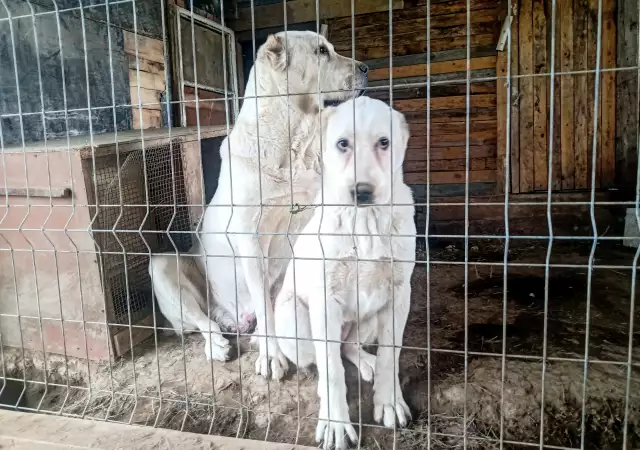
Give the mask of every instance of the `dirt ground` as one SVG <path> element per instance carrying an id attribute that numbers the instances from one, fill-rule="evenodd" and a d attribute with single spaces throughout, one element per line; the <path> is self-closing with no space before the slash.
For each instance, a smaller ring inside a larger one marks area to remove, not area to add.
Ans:
<path id="1" fill-rule="evenodd" d="M 361 423 L 361 448 L 374 450 L 407 449 L 499 448 L 501 436 L 506 448 L 517 449 L 543 444 L 571 448 L 580 447 L 584 424 L 585 449 L 621 449 L 626 419 L 628 448 L 640 447 L 640 334 L 635 327 L 630 340 L 631 270 L 635 251 L 601 240 L 596 249 L 590 286 L 587 266 L 592 242 L 554 241 L 550 258 L 552 267 L 545 279 L 546 241 L 515 239 L 509 243 L 506 306 L 504 300 L 504 273 L 501 264 L 504 257 L 504 243 L 486 239 L 469 241 L 468 287 L 465 291 L 464 240 L 431 242 L 428 253 L 423 242 L 418 251 L 418 261 L 431 260 L 432 264 L 418 263 L 413 276 L 412 309 L 405 334 L 400 373 L 404 395 L 413 412 L 413 421 L 407 430 L 385 430 L 374 424 L 372 416 L 372 385 L 359 380 L 356 368 L 345 361 L 352 421 Z M 248 351 L 248 341 L 242 341 L 243 355 L 226 363 L 207 363 L 199 336 L 182 338 L 158 334 L 157 346 L 154 339 L 136 348 L 134 354 L 111 364 L 94 364 L 48 355 L 48 381 L 66 384 L 70 379 L 70 389 L 30 385 L 22 406 L 57 411 L 91 417 L 171 428 L 280 442 L 313 445 L 318 405 L 315 374 L 291 371 L 283 383 L 267 382 L 253 373 L 254 351 Z M 8 374 L 22 378 L 23 366 L 19 351 L 6 348 L 3 359 Z M 27 380 L 43 379 L 42 357 L 30 354 L 26 366 Z M 586 347 L 591 361 L 586 368 L 586 396 L 583 400 L 584 356 Z M 630 343 L 634 365 L 627 371 Z M 548 358 L 545 367 L 541 361 L 545 350 Z M 633 313 L 638 323 L 640 307 Z"/>

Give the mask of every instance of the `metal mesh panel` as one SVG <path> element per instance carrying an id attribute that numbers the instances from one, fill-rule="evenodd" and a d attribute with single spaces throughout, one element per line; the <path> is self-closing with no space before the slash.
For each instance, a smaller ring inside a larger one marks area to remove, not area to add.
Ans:
<path id="1" fill-rule="evenodd" d="M 151 312 L 151 282 L 148 272 L 149 257 L 140 253 L 165 251 L 173 248 L 172 240 L 179 251 L 187 251 L 191 244 L 190 225 L 184 177 L 181 160 L 181 146 L 175 143 L 170 146 L 166 145 L 137 150 L 127 153 L 125 157 L 113 155 L 96 158 L 96 184 L 98 191 L 96 197 L 98 208 L 98 213 L 92 229 L 100 252 L 105 282 L 105 286 L 115 323 L 127 324 L 131 313 L 131 322 L 136 322 Z M 147 210 L 145 204 L 153 205 Z M 145 178 L 148 186 L 145 190 Z"/>

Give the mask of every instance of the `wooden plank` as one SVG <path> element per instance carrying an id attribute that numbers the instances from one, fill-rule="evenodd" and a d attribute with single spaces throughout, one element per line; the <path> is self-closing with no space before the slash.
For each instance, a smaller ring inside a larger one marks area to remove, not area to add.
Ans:
<path id="1" fill-rule="evenodd" d="M 133 106 L 132 111 L 132 121 L 133 129 L 162 128 L 162 111 L 155 109 L 142 109 L 142 122 L 141 122 L 139 109 Z"/>
<path id="2" fill-rule="evenodd" d="M 561 186 L 563 190 L 571 190 L 575 188 L 574 125 L 574 77 L 570 75 L 561 76 L 561 160 L 562 182 Z M 561 36 L 560 35 L 561 47 L 561 64 L 560 68 L 562 72 L 569 72 L 573 70 L 573 57 L 574 53 L 573 42 L 573 0 L 560 0 L 558 3 L 559 8 L 557 17 L 560 18 Z"/>
<path id="3" fill-rule="evenodd" d="M 553 101 L 554 111 L 553 118 L 549 118 L 553 121 L 553 140 L 552 171 L 549 175 L 552 179 L 552 191 L 560 191 L 562 187 L 562 170 L 561 147 L 561 76 L 555 75 L 552 80 L 549 76 L 548 88 L 549 98 Z M 558 14 L 558 5 L 562 0 L 556 0 L 556 26 L 554 31 L 551 26 L 551 12 L 553 6 L 551 0 L 546 0 L 546 4 L 549 12 L 548 19 L 548 42 L 551 43 L 552 37 L 555 44 L 554 53 L 554 72 L 561 71 L 561 53 L 560 49 L 561 39 L 561 35 L 560 20 Z M 551 85 L 552 81 L 554 91 L 552 96 L 551 91 Z M 551 125 L 549 128 L 549 134 L 551 134 Z M 551 66 L 551 60 L 548 65 Z"/>
<path id="4" fill-rule="evenodd" d="M 431 123 L 431 134 L 443 135 L 454 134 L 465 134 L 466 130 L 466 125 L 464 121 L 460 122 L 448 123 Z M 470 120 L 470 132 L 485 131 L 493 131 L 497 129 L 497 124 L 496 120 Z M 409 126 L 411 137 L 426 135 L 426 124 L 409 121 Z"/>
<path id="5" fill-rule="evenodd" d="M 315 448 L 290 444 L 280 444 L 244 439 L 198 434 L 189 432 L 147 427 L 132 426 L 120 423 L 87 420 L 43 414 L 37 414 L 0 410 L 0 427 L 2 431 L 0 447 L 6 450 L 56 450 L 89 448 L 107 450 L 126 449 L 178 448 L 182 450 L 209 450 L 213 449 L 236 450 L 313 450 Z M 20 384 L 20 394 L 24 385 Z M 152 335 L 154 329 L 149 329 Z"/>
<path id="6" fill-rule="evenodd" d="M 252 14 L 251 8 L 239 8 L 237 19 L 230 22 L 231 29 L 238 31 L 280 26 L 284 24 L 285 15 L 282 2 L 269 5 L 255 6 Z M 311 0 L 291 0 L 286 3 L 286 12 L 287 24 L 312 21 L 316 20 L 316 2 Z M 351 3 L 340 0 L 327 0 L 319 3 L 319 20 L 341 17 L 351 16 Z M 354 0 L 354 14 L 358 15 L 377 12 L 388 11 L 389 5 L 389 0 Z M 393 9 L 403 8 L 404 4 L 403 0 L 391 0 Z"/>
<path id="7" fill-rule="evenodd" d="M 574 137 L 574 147 L 575 169 L 574 176 L 576 189 L 585 189 L 589 187 L 588 168 L 589 145 L 588 138 L 588 111 L 590 107 L 587 92 L 588 86 L 587 75 L 579 74 L 574 76 L 574 112 L 575 116 Z M 574 71 L 587 70 L 587 53 L 588 13 L 587 0 L 574 0 Z"/>
<path id="8" fill-rule="evenodd" d="M 165 90 L 165 79 L 164 72 L 156 74 L 153 73 L 133 70 L 129 69 L 129 76 L 130 86 L 132 89 L 138 86 L 138 85 L 143 88 L 157 91 L 162 92 Z"/>
<path id="9" fill-rule="evenodd" d="M 547 125 L 549 112 L 548 105 L 547 78 L 542 76 L 536 76 L 533 81 L 534 98 L 533 103 L 533 135 L 534 189 L 543 190 L 547 189 L 548 173 L 548 129 Z M 533 0 L 533 31 L 534 73 L 539 75 L 548 73 L 547 51 L 546 20 L 544 8 L 544 0 Z"/>
<path id="10" fill-rule="evenodd" d="M 616 163 L 616 185 L 626 191 L 635 193 L 637 176 L 638 150 L 638 110 L 640 106 L 638 78 L 636 71 L 621 71 L 616 76 Z M 617 46 L 617 54 L 616 59 L 617 67 L 633 67 L 637 64 L 639 48 L 637 44 L 639 31 L 637 16 L 640 6 L 639 0 L 620 0 L 616 2 L 617 8 Z"/>
<path id="11" fill-rule="evenodd" d="M 455 159 L 465 158 L 466 154 L 466 146 L 459 146 L 455 147 L 431 147 L 429 156 L 430 160 Z M 469 156 L 473 158 L 486 158 L 495 157 L 496 153 L 496 147 L 492 145 L 488 144 L 487 145 L 469 146 Z M 419 148 L 415 147 L 413 148 L 408 148 L 405 157 L 405 161 L 427 161 L 427 156 L 426 147 Z"/>
<path id="12" fill-rule="evenodd" d="M 464 146 L 468 139 L 469 145 L 496 145 L 497 137 L 497 130 L 494 128 L 490 130 L 470 132 L 468 136 L 466 133 L 454 134 L 432 134 L 430 138 L 430 147 L 441 147 Z M 426 148 L 427 142 L 427 136 L 412 136 L 409 140 L 407 147 L 412 148 L 416 147 L 421 148 Z"/>
<path id="13" fill-rule="evenodd" d="M 509 161 L 511 181 L 511 193 L 520 193 L 520 110 L 519 106 L 520 86 L 520 80 L 517 76 L 519 73 L 519 16 L 517 8 L 513 8 L 514 17 L 512 21 L 511 34 L 511 73 L 512 77 L 510 81 L 511 85 L 511 98 L 510 96 L 511 109 L 510 134 L 511 132 L 510 147 L 510 161 Z"/>
<path id="14" fill-rule="evenodd" d="M 588 157 L 587 161 L 588 173 L 588 187 L 592 187 L 592 176 L 595 171 L 595 187 L 600 187 L 601 151 L 599 133 L 601 127 L 600 121 L 602 105 L 601 95 L 598 104 L 598 110 L 594 111 L 595 101 L 595 73 L 589 73 L 587 76 L 587 91 L 588 99 L 587 118 L 588 140 Z M 598 0 L 588 0 L 586 13 L 588 26 L 587 43 L 587 70 L 595 71 L 597 63 L 598 7 Z M 596 152 L 595 159 L 595 167 L 593 167 L 593 156 L 594 151 Z M 593 146 L 594 134 L 596 139 L 596 147 Z M 597 121 L 594 129 L 594 114 Z"/>
<path id="15" fill-rule="evenodd" d="M 520 43 L 520 80 L 520 94 L 519 98 L 520 116 L 520 192 L 532 192 L 534 188 L 534 141 L 533 137 L 534 125 L 534 115 L 533 80 L 532 76 L 534 67 L 533 48 L 533 0 L 523 0 L 519 19 L 520 31 L 519 39 Z"/>
<path id="16" fill-rule="evenodd" d="M 142 58 L 136 58 L 135 55 L 126 54 L 129 69 L 134 71 L 139 67 L 140 72 L 146 72 L 154 74 L 164 74 L 164 62 L 158 62 L 152 61 Z"/>
<path id="17" fill-rule="evenodd" d="M 351 32 L 352 27 L 359 28 L 370 26 L 381 26 L 382 22 L 388 24 L 388 11 L 382 12 L 356 15 L 352 23 L 351 16 L 332 19 L 329 21 L 330 39 L 333 39 L 334 33 Z M 462 13 L 466 14 L 466 3 L 459 0 L 451 0 L 446 2 L 431 2 L 429 13 L 432 19 L 432 26 L 439 20 L 438 16 Z M 396 9 L 392 11 L 392 19 L 394 24 L 405 20 L 426 17 L 426 5 L 418 7 L 406 7 L 402 9 Z M 495 9 L 497 5 L 496 0 L 470 0 L 470 7 L 471 11 L 476 11 L 486 9 Z M 471 15 L 473 20 L 474 14 Z"/>
<path id="18" fill-rule="evenodd" d="M 434 63 L 445 61 L 453 61 L 467 58 L 467 52 L 466 48 L 459 48 L 455 49 L 428 53 L 425 52 L 393 57 L 393 67 L 407 66 L 429 62 Z M 471 48 L 470 53 L 470 58 L 476 58 L 488 56 L 494 56 L 498 54 L 494 45 L 484 46 Z M 381 68 L 388 68 L 389 64 L 389 57 L 362 61 L 368 65 L 370 71 Z"/>
<path id="19" fill-rule="evenodd" d="M 408 88 L 403 86 L 399 80 L 394 80 L 393 91 L 393 96 L 394 102 L 398 100 L 418 98 L 427 98 L 427 90 L 426 86 Z M 443 85 L 432 85 L 430 92 L 431 98 L 455 96 L 466 95 L 466 84 L 461 84 Z M 470 85 L 471 95 L 480 94 L 496 94 L 496 85 L 495 81 L 489 81 L 487 82 L 477 82 Z M 369 87 L 366 91 L 366 96 L 388 102 L 390 97 L 388 86 L 385 88 L 379 88 L 374 90 Z"/>
<path id="20" fill-rule="evenodd" d="M 161 110 L 160 97 L 160 92 L 153 90 L 142 88 L 134 87 L 136 88 L 131 88 L 131 98 L 132 106 L 136 107 L 140 105 L 145 109 L 150 109 Z"/>
<path id="21" fill-rule="evenodd" d="M 425 53 L 427 49 L 426 32 L 421 35 L 416 35 L 414 40 L 393 44 L 393 55 L 398 56 Z M 367 60 L 385 58 L 389 57 L 389 48 L 388 41 L 386 45 L 370 46 L 363 42 L 356 42 L 355 58 L 359 60 Z M 460 37 L 444 39 L 432 39 L 431 44 L 431 51 L 435 52 L 458 49 L 466 47 L 466 37 L 462 36 Z M 472 48 L 481 46 L 494 45 L 495 41 L 493 33 L 471 35 L 470 44 Z M 351 47 L 349 43 L 336 50 L 344 56 L 352 57 Z"/>
<path id="22" fill-rule="evenodd" d="M 601 136 L 602 160 L 601 183 L 601 187 L 612 187 L 615 181 L 615 142 L 616 130 L 615 126 L 616 96 L 616 72 L 604 72 L 602 75 L 602 108 L 601 125 L 602 129 Z M 616 68 L 616 26 L 614 12 L 616 0 L 604 0 L 603 9 L 605 11 L 603 19 L 602 46 L 603 68 Z"/>
<path id="23" fill-rule="evenodd" d="M 465 171 L 466 161 L 464 157 L 459 159 L 432 159 L 429 163 L 431 172 L 450 171 Z M 470 158 L 469 163 L 470 171 L 487 170 L 492 170 L 496 169 L 496 159 L 491 157 L 487 158 Z M 405 174 L 410 173 L 417 173 L 426 172 L 427 168 L 427 160 L 405 160 L 403 167 Z"/>
<path id="24" fill-rule="evenodd" d="M 431 123 L 448 123 L 452 124 L 458 122 L 465 122 L 467 116 L 467 112 L 465 108 L 460 108 L 454 109 L 431 110 L 430 117 Z M 496 107 L 488 107 L 486 108 L 472 108 L 469 112 L 469 117 L 472 122 L 478 120 L 497 120 Z M 405 118 L 411 123 L 419 124 L 420 123 L 427 124 L 427 119 L 425 109 L 417 111 L 408 111 L 404 112 Z"/>
<path id="25" fill-rule="evenodd" d="M 432 110 L 451 109 L 462 109 L 466 108 L 466 96 L 456 96 L 454 97 L 448 97 L 432 98 L 430 106 Z M 411 99 L 409 100 L 400 100 L 394 103 L 394 108 L 402 112 L 411 111 L 425 111 L 427 99 Z M 496 104 L 496 94 L 485 94 L 483 95 L 474 95 L 470 97 L 470 107 L 491 107 L 495 108 Z"/>
<path id="26" fill-rule="evenodd" d="M 465 171 L 457 172 L 431 172 L 430 177 L 431 184 L 448 184 L 465 183 Z M 478 171 L 469 171 L 469 182 L 495 182 L 496 174 L 496 170 L 478 170 Z M 425 184 L 427 180 L 427 176 L 426 172 L 420 172 L 418 173 L 408 173 L 404 175 L 404 181 L 408 184 Z"/>
<path id="27" fill-rule="evenodd" d="M 467 24 L 446 28 L 432 29 L 430 34 L 433 40 L 449 39 L 466 37 L 467 29 Z M 399 45 L 410 44 L 420 40 L 425 40 L 426 33 L 424 29 L 416 29 L 416 31 L 399 34 L 394 33 L 393 38 L 393 46 Z M 493 35 L 496 27 L 496 22 L 488 22 L 486 23 L 470 23 L 470 30 L 472 35 L 483 35 L 488 34 Z M 356 47 L 359 41 L 362 46 L 376 47 L 389 45 L 389 37 L 384 35 L 368 37 L 366 40 L 356 41 Z M 346 39 L 341 41 L 332 41 L 337 52 L 348 52 L 349 55 L 351 51 L 351 39 Z M 454 47 L 449 45 L 449 49 Z M 426 51 L 426 45 L 425 48 L 422 52 Z"/>
<path id="28" fill-rule="evenodd" d="M 350 26 L 342 30 L 331 29 L 331 42 L 351 41 L 352 35 L 358 41 L 376 37 L 383 36 L 388 40 L 389 32 L 388 13 L 384 12 L 382 18 L 375 23 L 367 26 L 357 27 L 353 29 Z M 431 17 L 431 33 L 437 32 L 456 26 L 466 26 L 467 20 L 465 11 L 461 13 Z M 426 30 L 426 12 L 424 9 L 421 15 L 415 18 L 410 18 L 403 20 L 393 20 L 393 35 L 400 35 L 413 32 L 417 29 Z M 492 23 L 496 21 L 497 17 L 497 8 L 479 11 L 471 15 L 471 24 L 484 23 Z"/>
<path id="29" fill-rule="evenodd" d="M 467 66 L 467 59 L 461 59 L 459 60 L 438 62 L 430 64 L 432 75 L 456 72 L 466 70 Z M 416 64 L 416 65 L 396 67 L 392 67 L 393 78 L 400 78 L 416 76 L 427 76 L 427 64 Z M 474 58 L 470 60 L 470 69 L 472 70 L 492 68 L 496 66 L 496 56 L 485 56 L 487 57 Z M 369 71 L 369 80 L 373 81 L 386 79 L 390 79 L 390 71 L 388 67 Z"/>
<path id="30" fill-rule="evenodd" d="M 497 172 L 496 176 L 497 188 L 498 193 L 503 193 L 505 190 L 506 179 L 505 174 L 505 169 L 507 150 L 507 131 L 508 85 L 508 80 L 500 77 L 506 77 L 508 72 L 509 54 L 503 51 L 497 55 L 497 64 L 496 69 L 498 78 L 497 83 Z"/>
<path id="31" fill-rule="evenodd" d="M 134 33 L 127 31 L 123 31 L 124 41 L 124 50 L 127 55 L 131 55 L 135 57 L 141 58 L 158 63 L 164 64 L 164 45 L 162 40 L 153 39 L 142 35 L 137 35 L 137 53 L 136 50 L 136 36 Z"/>
<path id="32" fill-rule="evenodd" d="M 17 188 L 7 187 L 9 188 L 0 187 L 0 196 L 34 197 L 45 198 L 64 198 L 71 197 L 72 192 L 70 188 L 57 188 L 53 187 L 41 188 L 36 187 L 22 188 L 24 187 Z"/>

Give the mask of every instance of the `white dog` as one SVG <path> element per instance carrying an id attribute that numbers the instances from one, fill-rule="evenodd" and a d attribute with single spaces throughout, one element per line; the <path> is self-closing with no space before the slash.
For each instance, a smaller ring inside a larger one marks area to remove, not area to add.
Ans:
<path id="1" fill-rule="evenodd" d="M 403 180 L 402 166 L 409 134 L 404 116 L 381 101 L 364 96 L 323 111 L 323 120 L 327 119 L 323 174 L 324 206 L 319 206 L 294 246 L 295 259 L 289 264 L 275 307 L 276 331 L 281 349 L 290 360 L 302 367 L 316 363 L 319 377 L 320 414 L 316 437 L 326 447 L 346 448 L 346 437 L 356 442 L 357 435 L 349 417 L 344 370 L 340 356 L 340 341 L 348 341 L 343 350 L 345 357 L 358 365 L 364 378 L 370 378 L 368 365 L 374 367 L 374 418 L 392 428 L 396 420 L 404 427 L 410 418 L 410 412 L 403 398 L 398 376 L 400 348 L 402 340 L 410 304 L 410 279 L 414 266 L 416 233 L 412 193 Z M 366 353 L 356 344 L 369 343 L 378 340 L 377 357 Z"/>
<path id="2" fill-rule="evenodd" d="M 279 351 L 275 335 L 272 299 L 284 274 L 295 236 L 286 236 L 287 232 L 299 232 L 312 215 L 311 211 L 291 206 L 311 203 L 319 186 L 320 174 L 319 112 L 325 101 L 348 99 L 366 86 L 366 66 L 336 53 L 332 45 L 321 35 L 311 32 L 290 31 L 269 36 L 265 44 L 260 47 L 255 64 L 250 73 L 244 103 L 232 131 L 220 147 L 222 162 L 218 188 L 204 215 L 201 236 L 202 244 L 208 259 L 199 261 L 200 268 L 207 271 L 210 287 L 217 303 L 234 317 L 246 317 L 256 314 L 259 355 L 255 365 L 257 373 L 280 380 L 287 368 L 286 357 Z M 212 349 L 212 358 L 226 359 L 227 347 Z"/>
<path id="3" fill-rule="evenodd" d="M 234 323 L 226 312 L 214 306 L 207 308 L 206 291 L 206 282 L 203 274 L 198 268 L 193 257 L 185 256 L 178 256 L 174 253 L 151 254 L 149 265 L 149 273 L 151 277 L 154 293 L 160 310 L 174 331 L 178 334 L 195 332 L 200 329 L 205 341 L 205 354 L 209 360 L 220 349 L 229 349 L 229 342 L 222 335 L 219 323 L 228 328 L 232 327 Z M 210 316 L 206 314 L 210 308 Z M 215 319 L 210 321 L 209 316 Z"/>

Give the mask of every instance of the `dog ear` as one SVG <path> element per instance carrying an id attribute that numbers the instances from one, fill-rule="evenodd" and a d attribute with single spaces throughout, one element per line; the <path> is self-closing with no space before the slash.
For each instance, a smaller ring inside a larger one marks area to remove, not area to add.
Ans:
<path id="1" fill-rule="evenodd" d="M 402 113 L 394 109 L 392 110 L 394 127 L 393 130 L 393 162 L 392 162 L 394 170 L 398 170 L 402 167 L 410 134 L 408 123 L 403 113 Z"/>
<path id="2" fill-rule="evenodd" d="M 260 49 L 261 56 L 267 60 L 275 70 L 282 71 L 286 69 L 287 63 L 285 43 L 283 37 L 270 34 L 265 42 Z"/>

